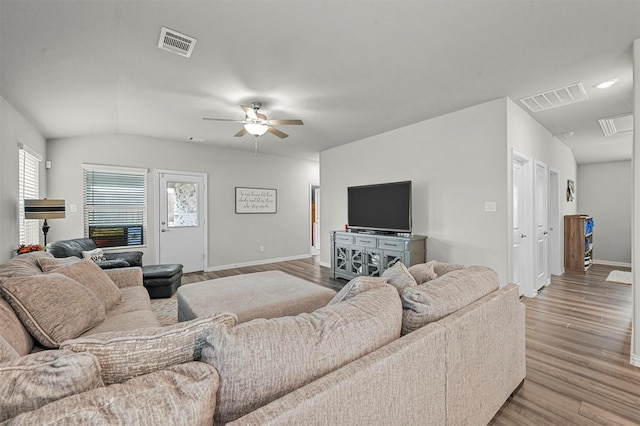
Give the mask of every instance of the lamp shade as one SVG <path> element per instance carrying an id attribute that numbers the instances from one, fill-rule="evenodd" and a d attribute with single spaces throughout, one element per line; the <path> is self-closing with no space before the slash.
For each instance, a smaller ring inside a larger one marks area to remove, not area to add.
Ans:
<path id="1" fill-rule="evenodd" d="M 65 218 L 65 200 L 61 199 L 24 199 L 24 203 L 25 219 L 52 219 Z"/>

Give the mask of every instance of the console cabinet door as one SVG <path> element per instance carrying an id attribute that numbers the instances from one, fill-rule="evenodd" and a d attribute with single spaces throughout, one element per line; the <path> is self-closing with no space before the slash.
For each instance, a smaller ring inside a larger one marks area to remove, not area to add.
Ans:
<path id="1" fill-rule="evenodd" d="M 383 269 L 388 269 L 394 265 L 398 262 L 405 263 L 404 258 L 404 252 L 390 251 L 386 250 L 382 252 L 383 254 Z"/>
<path id="2" fill-rule="evenodd" d="M 335 272 L 340 273 L 349 274 L 350 264 L 350 246 L 336 243 L 334 251 L 335 267 L 334 266 Z"/>

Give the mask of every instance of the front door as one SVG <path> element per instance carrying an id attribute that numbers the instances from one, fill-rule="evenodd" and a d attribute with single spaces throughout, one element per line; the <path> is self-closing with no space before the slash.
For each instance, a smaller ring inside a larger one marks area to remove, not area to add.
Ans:
<path id="1" fill-rule="evenodd" d="M 182 264 L 184 272 L 202 271 L 205 269 L 207 232 L 206 211 L 206 174 L 196 174 L 176 172 L 166 172 L 158 171 L 159 192 L 158 211 L 159 243 L 158 258 L 160 264 Z"/>

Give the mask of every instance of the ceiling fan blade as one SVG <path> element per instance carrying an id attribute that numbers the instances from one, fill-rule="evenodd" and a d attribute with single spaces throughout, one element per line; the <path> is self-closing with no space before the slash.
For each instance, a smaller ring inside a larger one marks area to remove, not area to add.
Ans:
<path id="1" fill-rule="evenodd" d="M 245 113 L 247 117 L 254 119 L 258 119 L 258 117 L 255 110 L 251 106 L 241 105 L 241 107 Z"/>
<path id="2" fill-rule="evenodd" d="M 267 120 L 267 116 L 263 114 L 259 113 L 256 114 L 259 119 L 267 121 L 265 120 Z"/>
<path id="3" fill-rule="evenodd" d="M 204 117 L 203 120 L 223 121 L 232 122 L 242 123 L 246 123 L 246 120 L 227 119 L 218 118 L 214 118 Z"/>
<path id="4" fill-rule="evenodd" d="M 244 128 L 242 128 L 239 132 L 234 135 L 234 137 L 241 137 L 245 135 L 246 133 L 247 135 L 247 130 Z"/>
<path id="5" fill-rule="evenodd" d="M 279 130 L 269 126 L 268 131 L 269 132 L 283 139 L 288 137 L 289 135 Z"/>
<path id="6" fill-rule="evenodd" d="M 270 120 L 269 119 L 268 124 L 273 125 L 302 125 L 304 124 L 302 120 L 296 119 L 291 119 L 289 120 Z"/>

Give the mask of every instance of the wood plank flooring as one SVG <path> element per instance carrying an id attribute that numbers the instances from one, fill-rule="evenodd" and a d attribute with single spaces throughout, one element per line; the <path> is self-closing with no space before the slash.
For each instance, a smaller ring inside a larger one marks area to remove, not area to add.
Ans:
<path id="1" fill-rule="evenodd" d="M 630 351 L 632 291 L 629 285 L 605 282 L 608 273 L 615 268 L 595 264 L 586 274 L 566 274 L 552 277 L 552 283 L 541 291 L 536 298 L 522 298 L 526 306 L 527 375 L 522 387 L 501 409 L 491 421 L 490 425 L 640 425 L 640 368 L 629 365 Z M 338 291 L 347 281 L 330 278 L 328 268 L 319 266 L 317 257 L 212 272 L 184 274 L 183 284 L 227 276 L 272 270 L 280 270 Z"/>

